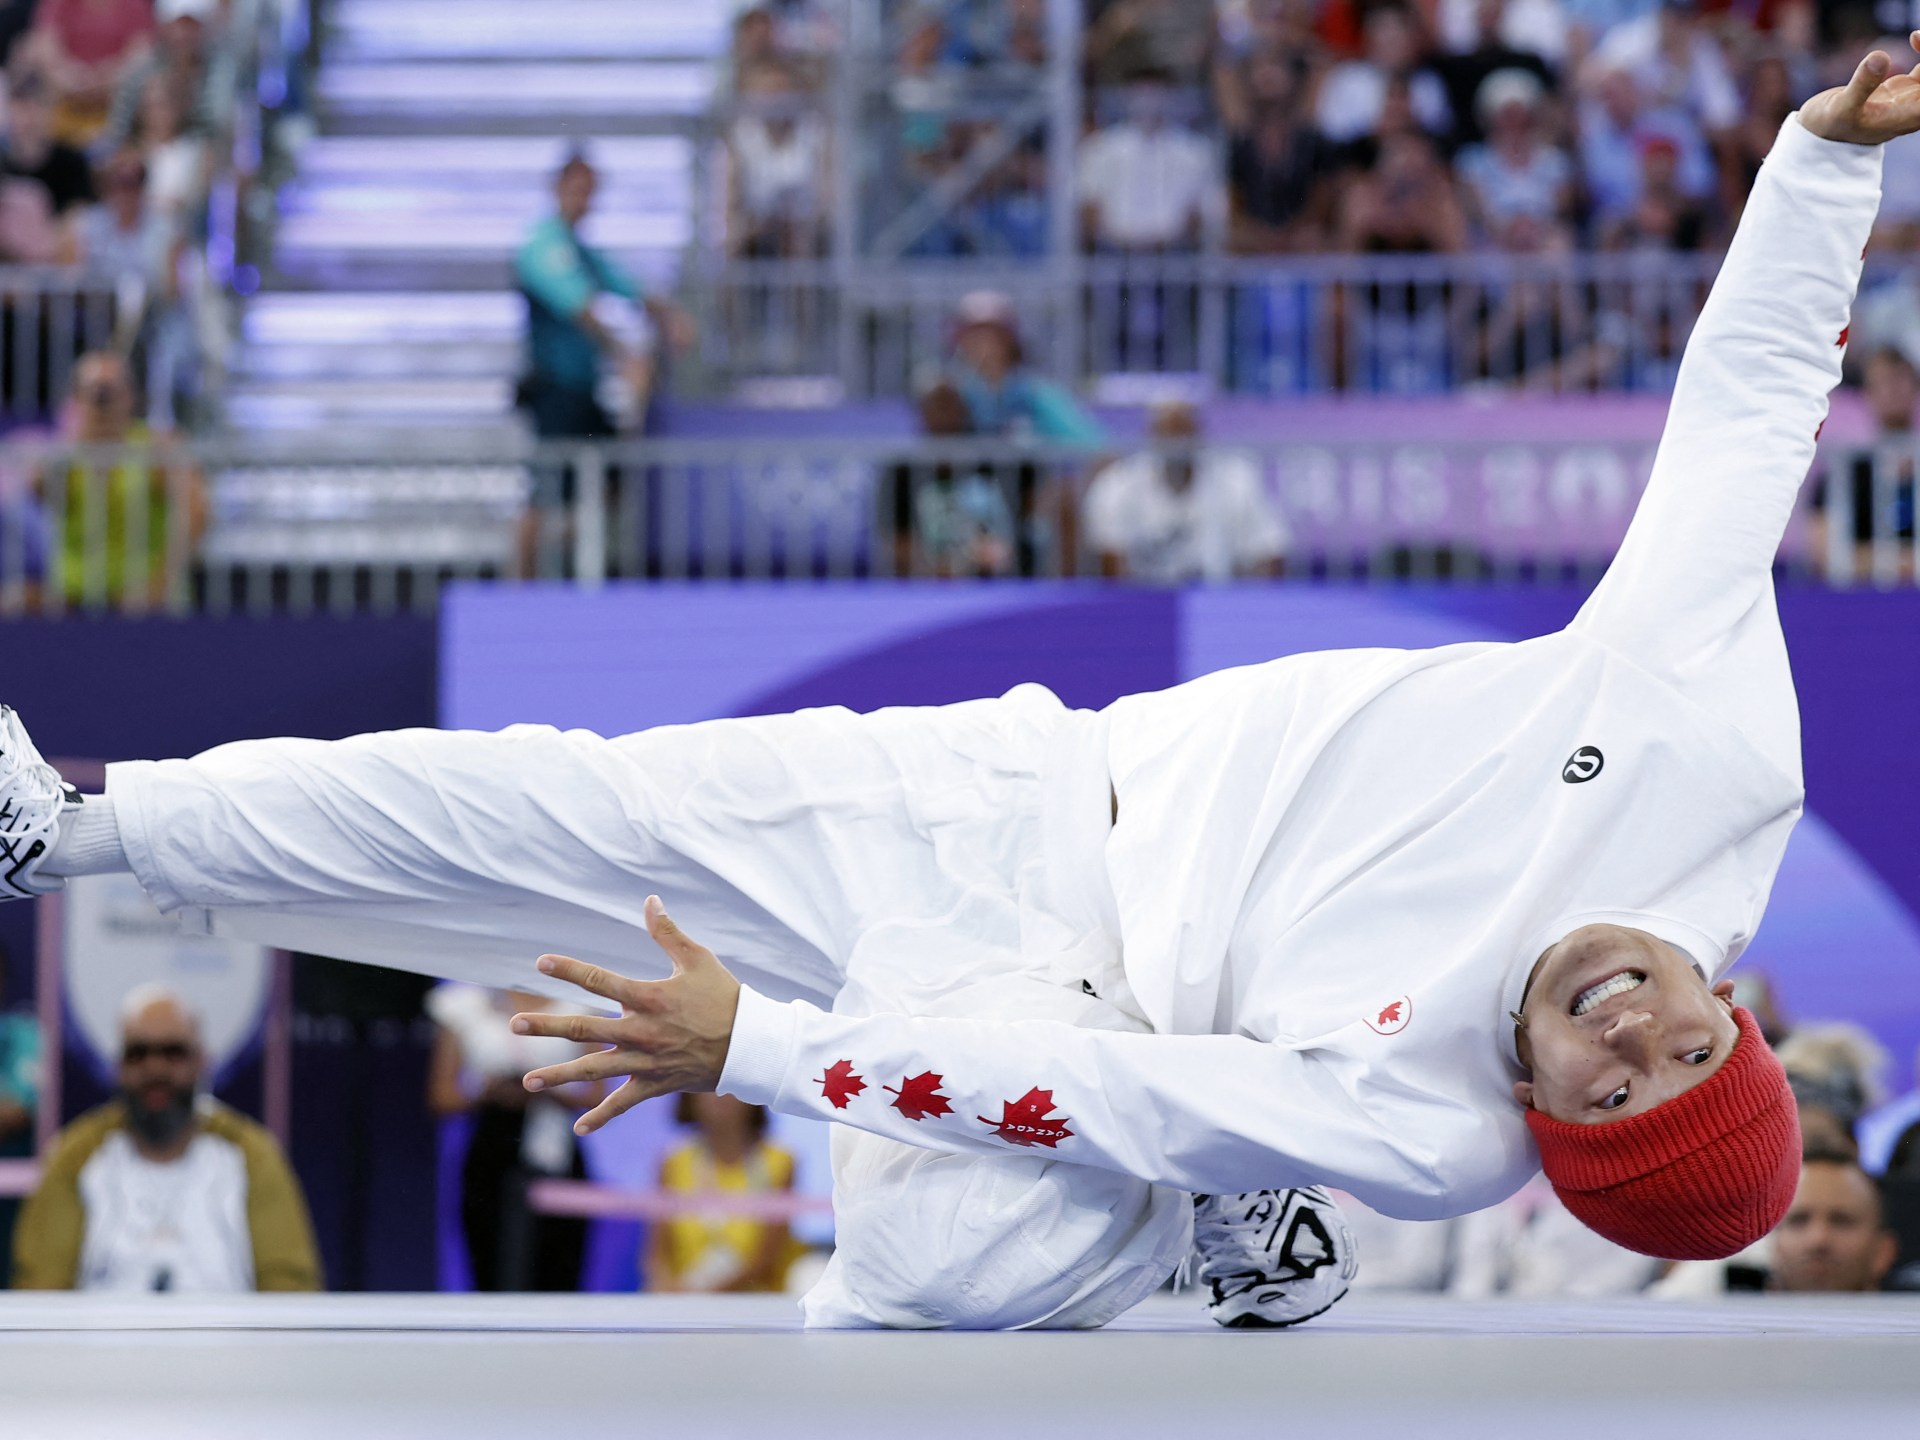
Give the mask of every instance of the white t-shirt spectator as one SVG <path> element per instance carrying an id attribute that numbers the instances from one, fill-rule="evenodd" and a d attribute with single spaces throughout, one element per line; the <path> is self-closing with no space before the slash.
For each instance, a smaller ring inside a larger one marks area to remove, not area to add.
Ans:
<path id="1" fill-rule="evenodd" d="M 1184 238 L 1196 214 L 1204 227 L 1216 221 L 1222 208 L 1219 164 L 1211 143 L 1194 132 L 1174 126 L 1144 127 L 1124 122 L 1095 132 L 1081 146 L 1077 183 L 1082 203 L 1099 208 L 1097 242 L 1122 249 L 1149 248 L 1173 244 Z"/>
<path id="2" fill-rule="evenodd" d="M 1284 556 L 1290 535 L 1262 487 L 1257 462 L 1243 454 L 1202 448 L 1196 459 L 1193 481 L 1182 491 L 1167 485 L 1163 459 L 1150 452 L 1127 457 L 1106 468 L 1089 489 L 1083 510 L 1091 543 L 1100 552 L 1124 556 L 1131 577 L 1153 582 L 1175 584 L 1196 580 L 1223 581 Z"/>
<path id="3" fill-rule="evenodd" d="M 1708 130 L 1723 130 L 1738 124 L 1742 111 L 1741 99 L 1722 49 L 1705 33 L 1694 33 L 1684 65 L 1674 65 L 1660 46 L 1660 14 L 1656 12 L 1618 25 L 1598 43 L 1594 56 L 1596 66 L 1620 68 L 1632 74 L 1648 107 L 1677 104 L 1691 111 Z"/>
<path id="4" fill-rule="evenodd" d="M 248 1178 L 244 1156 L 235 1144 L 214 1134 L 197 1133 L 180 1159 L 162 1163 L 143 1158 L 123 1131 L 108 1136 L 78 1177 L 87 1223 L 76 1288 L 92 1290 L 238 1293 L 254 1289 L 252 1237 L 247 1214 Z"/>
<path id="5" fill-rule="evenodd" d="M 730 137 L 733 161 L 738 168 L 740 202 L 748 220 L 759 223 L 777 219 L 811 220 L 817 212 L 825 154 L 825 137 L 819 124 L 810 116 L 795 120 L 783 138 L 777 138 L 773 125 L 756 116 L 744 116 L 734 122 Z"/>

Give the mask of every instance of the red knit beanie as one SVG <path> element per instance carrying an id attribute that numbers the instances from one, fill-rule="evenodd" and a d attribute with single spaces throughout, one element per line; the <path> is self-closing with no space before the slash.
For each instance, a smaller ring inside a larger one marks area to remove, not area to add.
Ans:
<path id="1" fill-rule="evenodd" d="M 1569 1212 L 1601 1236 L 1644 1255 L 1671 1260 L 1709 1260 L 1730 1257 L 1773 1230 L 1790 1207 L 1800 1176 L 1801 1144 L 1796 1105 L 1785 1073 L 1746 1008 L 1733 1010 L 1740 1036 L 1722 1066 L 1704 1082 L 1649 1110 L 1615 1122 L 1570 1124 L 1530 1108 L 1526 1118 L 1540 1151 L 1543 1171 Z"/>

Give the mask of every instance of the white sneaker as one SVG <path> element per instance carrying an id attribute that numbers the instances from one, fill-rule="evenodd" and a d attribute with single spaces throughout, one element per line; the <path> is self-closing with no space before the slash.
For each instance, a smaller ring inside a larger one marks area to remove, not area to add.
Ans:
<path id="1" fill-rule="evenodd" d="M 67 805 L 80 803 L 78 792 L 65 785 L 55 769 L 44 761 L 12 708 L 0 705 L 0 902 L 37 896 L 63 888 L 63 879 L 38 874 L 40 863 L 53 848 L 62 811 Z"/>
<path id="2" fill-rule="evenodd" d="M 1322 1314 L 1345 1295 L 1357 1270 L 1356 1247 L 1346 1219 L 1326 1191 L 1318 1186 L 1218 1196 L 1195 1195 L 1193 1278 L 1208 1289 L 1208 1313 L 1219 1325 L 1237 1328 L 1285 1327 Z"/>

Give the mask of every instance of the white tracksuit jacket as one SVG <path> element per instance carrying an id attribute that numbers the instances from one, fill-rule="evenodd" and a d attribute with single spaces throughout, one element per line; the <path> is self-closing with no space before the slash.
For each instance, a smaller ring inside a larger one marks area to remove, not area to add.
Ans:
<path id="1" fill-rule="evenodd" d="M 1120 816 L 1104 850 L 1129 987 L 1156 1034 L 1115 1033 L 1047 1022 L 838 1015 L 744 991 L 721 1088 L 744 1098 L 944 1151 L 1007 1154 L 1009 1146 L 1205 1193 L 1310 1183 L 1338 1185 L 1387 1215 L 1427 1219 L 1477 1210 L 1518 1190 L 1539 1163 L 1509 1088 L 1517 1074 L 1506 1017 L 1540 953 L 1580 924 L 1607 920 L 1661 936 L 1716 979 L 1752 939 L 1802 798 L 1797 710 L 1769 570 L 1815 448 L 1878 198 L 1879 150 L 1820 141 L 1790 117 L 1765 167 L 1685 357 L 1650 484 L 1623 547 L 1601 585 L 1566 631 L 1522 643 L 1312 654 L 1209 676 L 1166 692 L 1122 699 L 1100 716 Z M 887 1088 L 930 1075 L 942 1104 L 901 1107 Z"/>

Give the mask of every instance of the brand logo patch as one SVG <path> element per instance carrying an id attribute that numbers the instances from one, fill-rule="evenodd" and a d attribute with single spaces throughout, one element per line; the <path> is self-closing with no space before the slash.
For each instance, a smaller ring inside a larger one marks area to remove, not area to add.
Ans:
<path id="1" fill-rule="evenodd" d="M 1405 1029 L 1411 1018 L 1412 1006 L 1410 997 L 1404 996 L 1382 1007 L 1377 1013 L 1364 1018 L 1367 1025 L 1377 1033 L 1383 1035 L 1394 1035 Z"/>
<path id="2" fill-rule="evenodd" d="M 1565 782 L 1571 784 L 1584 783 L 1598 777 L 1604 766 L 1604 756 L 1598 748 L 1591 746 L 1583 746 L 1576 750 L 1563 766 L 1562 777 Z"/>

